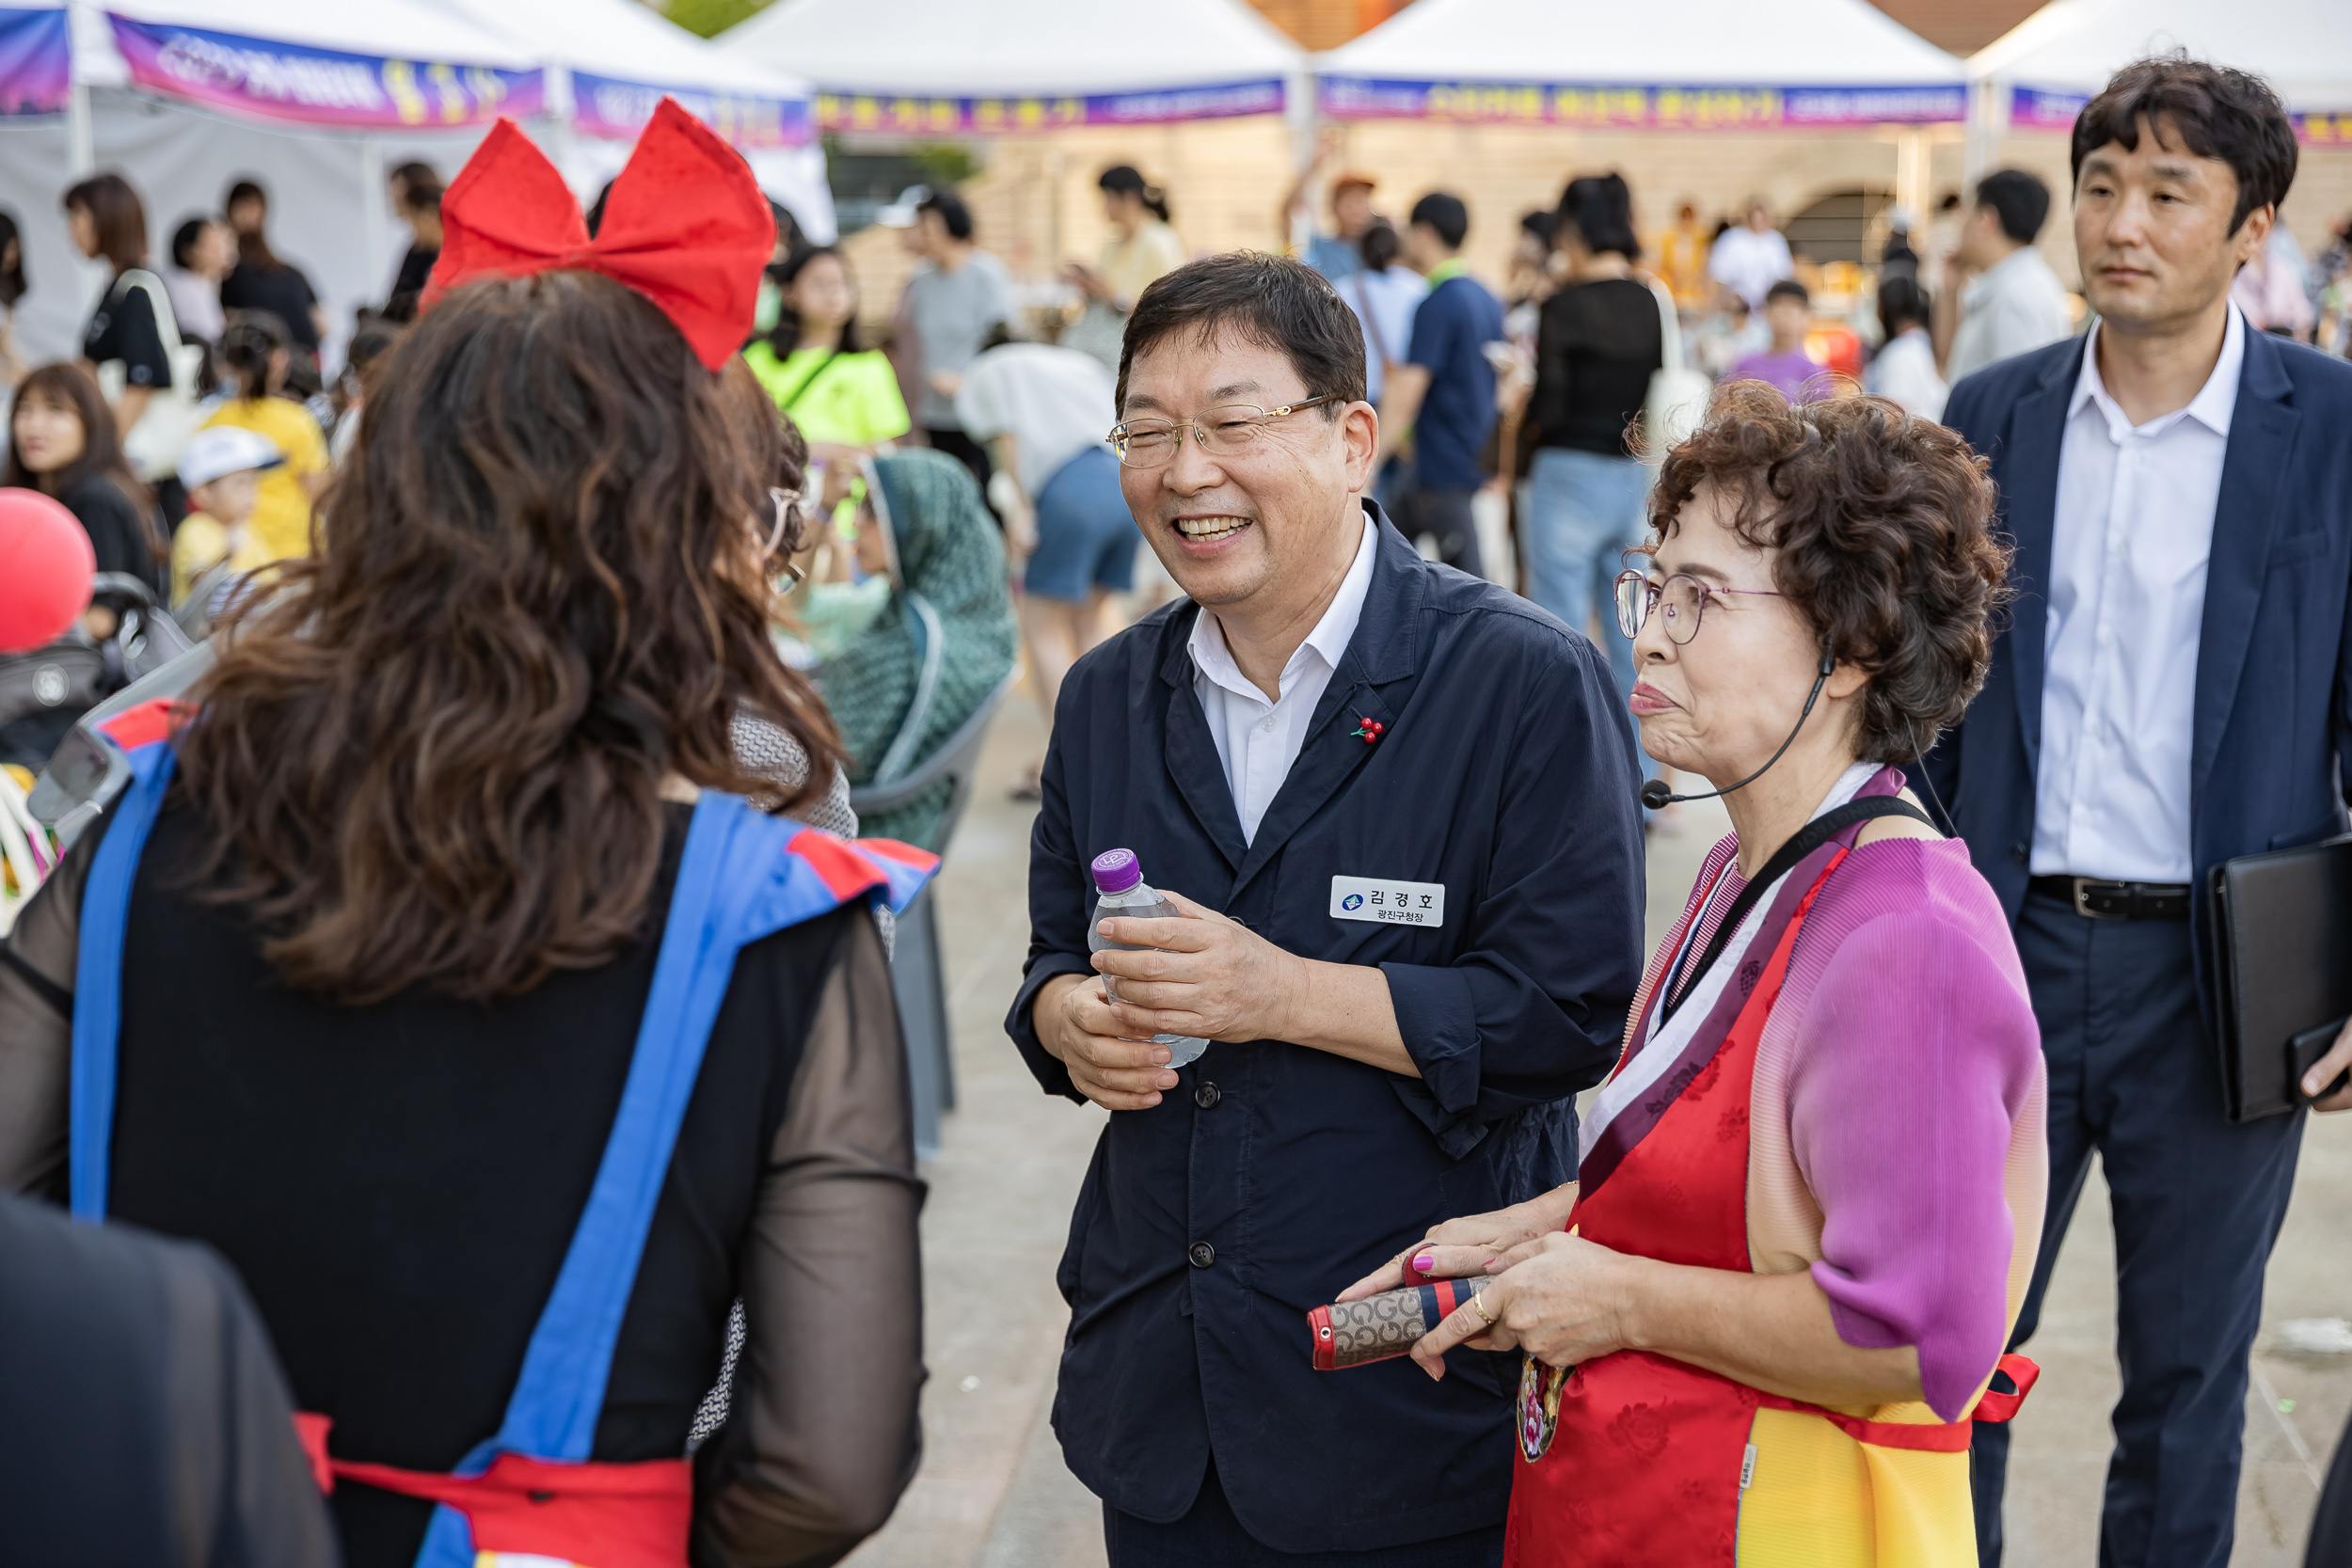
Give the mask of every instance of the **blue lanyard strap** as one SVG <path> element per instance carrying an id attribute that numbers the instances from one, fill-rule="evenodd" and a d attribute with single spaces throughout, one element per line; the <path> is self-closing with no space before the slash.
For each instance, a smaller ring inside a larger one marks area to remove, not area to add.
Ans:
<path id="1" fill-rule="evenodd" d="M 141 853 L 158 816 L 176 760 L 168 743 L 153 742 L 128 753 L 134 778 L 113 809 L 113 819 L 92 861 L 81 905 L 70 1073 L 69 1166 L 71 1210 L 75 1218 L 93 1223 L 103 1220 L 107 1207 L 122 994 L 121 969 L 130 898 Z"/>
<path id="2" fill-rule="evenodd" d="M 619 1331 L 678 1132 L 740 946 L 759 933 L 749 928 L 764 880 L 728 872 L 745 865 L 787 866 L 785 847 L 800 826 L 765 816 L 733 797 L 706 793 L 695 807 L 629 1071 L 605 1151 L 572 1243 L 531 1342 L 501 1430 L 460 1466 L 461 1474 L 505 1449 L 550 1460 L 583 1461 L 589 1457 Z M 821 911 L 812 900 L 795 909 L 774 929 Z"/>

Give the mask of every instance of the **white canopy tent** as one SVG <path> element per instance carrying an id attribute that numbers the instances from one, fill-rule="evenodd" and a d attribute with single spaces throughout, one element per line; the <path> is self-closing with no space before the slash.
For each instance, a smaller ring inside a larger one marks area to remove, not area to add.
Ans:
<path id="1" fill-rule="evenodd" d="M 1327 119 L 1356 121 L 1404 120 L 1587 131 L 1829 132 L 1897 126 L 1896 199 L 1923 209 L 1930 181 L 1932 126 L 1964 120 L 1966 98 L 1963 62 L 1913 34 L 1865 0 L 1786 0 L 1763 8 L 1747 0 L 1677 0 L 1640 8 L 1608 0 L 1419 0 L 1385 24 L 1317 59 L 1319 110 Z"/>
<path id="2" fill-rule="evenodd" d="M 104 271 L 71 250 L 58 201 L 64 188 L 87 170 L 117 168 L 142 193 L 150 219 L 151 255 L 167 260 L 170 236 L 187 215 L 217 210 L 229 182 L 254 177 L 272 193 L 272 246 L 305 269 L 337 329 L 347 329 L 354 308 L 384 297 L 401 247 L 385 195 L 384 170 L 415 158 L 451 176 L 500 114 L 516 117 L 587 198 L 619 167 L 642 120 L 667 90 L 740 146 L 766 185 L 812 232 L 830 232 L 832 217 L 804 83 L 729 56 L 624 0 L 369 0 L 365 6 L 320 7 L 308 0 L 114 0 L 108 8 L 71 0 L 72 95 L 62 118 L 0 119 L 0 203 L 20 220 L 31 289 L 17 316 L 19 352 L 35 360 L 72 355 Z M 575 115 L 573 82 L 583 77 L 599 96 L 588 114 Z"/>
<path id="3" fill-rule="evenodd" d="M 2261 75 L 2280 94 L 2307 147 L 2352 148 L 2352 15 L 2339 0 L 2055 0 L 1967 60 L 1970 78 L 1979 84 L 1980 131 L 1994 137 L 2014 128 L 2067 131 L 2080 108 L 2119 68 L 2134 58 L 2177 49 Z"/>
<path id="4" fill-rule="evenodd" d="M 1094 0 L 1024 0 L 1015 7 L 963 0 L 784 0 L 723 34 L 716 41 L 746 59 L 805 75 L 818 86 L 818 119 L 824 130 L 949 135 L 1057 129 L 1078 124 L 1127 124 L 1280 111 L 1304 65 L 1303 52 L 1243 0 L 1170 0 L 1147 8 L 1104 8 Z"/>
<path id="5" fill-rule="evenodd" d="M 1745 0 L 1682 0 L 1639 8 L 1605 0 L 1419 0 L 1388 22 L 1318 59 L 1325 112 L 1343 118 L 1491 118 L 1502 120 L 1560 118 L 1564 122 L 1710 127 L 1728 115 L 1748 125 L 1815 126 L 1961 119 L 1963 69 L 1960 60 L 1913 34 L 1865 0 L 1786 0 L 1765 8 Z M 1573 93 L 1582 88 L 1652 89 L 1645 101 L 1616 93 L 1550 104 L 1528 92 Z M 1717 88 L 1755 94 L 1746 103 L 1708 100 Z"/>
<path id="6" fill-rule="evenodd" d="M 561 136 L 561 166 L 585 198 L 619 171 L 641 126 L 664 92 L 722 132 L 742 150 L 768 194 L 790 210 L 803 232 L 821 244 L 834 237 L 834 213 L 821 151 L 814 136 L 810 85 L 804 78 L 716 46 L 663 20 L 635 0 L 445 0 L 455 10 L 484 28 L 511 36 L 550 69 L 549 107 L 552 119 L 572 134 Z"/>

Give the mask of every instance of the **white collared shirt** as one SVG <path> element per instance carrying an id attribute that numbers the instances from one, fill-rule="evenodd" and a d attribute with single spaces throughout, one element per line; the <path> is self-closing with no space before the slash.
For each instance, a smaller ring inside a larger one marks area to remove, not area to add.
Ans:
<path id="1" fill-rule="evenodd" d="M 2203 603 L 2218 492 L 2245 350 L 2245 324 L 2233 306 L 2219 358 L 2202 388 L 2185 407 L 2135 427 L 2105 388 L 2098 369 L 2098 327 L 2093 328 L 2067 415 L 2058 466 L 2045 639 L 2045 669 L 2031 872 L 2166 883 L 2190 881 L 2190 756 Z"/>
<path id="2" fill-rule="evenodd" d="M 1279 700 L 1272 703 L 1237 668 L 1215 612 L 1203 607 L 1191 634 L 1188 648 L 1195 666 L 1194 689 L 1202 705 L 1247 841 L 1253 842 L 1259 824 L 1282 785 L 1306 739 L 1312 715 L 1355 632 L 1371 583 L 1378 532 L 1371 515 L 1361 513 L 1361 536 L 1353 561 L 1325 613 L 1288 661 L 1279 680 Z"/>

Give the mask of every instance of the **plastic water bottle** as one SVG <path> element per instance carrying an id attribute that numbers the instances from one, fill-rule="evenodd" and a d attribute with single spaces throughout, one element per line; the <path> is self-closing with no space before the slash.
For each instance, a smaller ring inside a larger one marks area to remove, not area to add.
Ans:
<path id="1" fill-rule="evenodd" d="M 1097 856 L 1091 863 L 1091 873 L 1100 896 L 1089 927 L 1089 951 L 1112 949 L 1140 950 L 1140 944 L 1111 941 L 1100 933 L 1099 925 L 1104 918 L 1186 918 L 1172 903 L 1142 881 L 1139 861 L 1132 850 L 1118 847 Z M 1200 1057 L 1210 1042 L 1203 1038 L 1159 1033 L 1152 1041 L 1170 1050 L 1169 1069 L 1181 1069 Z M 1105 995 L 1117 1000 L 1114 978 L 1103 975 Z"/>

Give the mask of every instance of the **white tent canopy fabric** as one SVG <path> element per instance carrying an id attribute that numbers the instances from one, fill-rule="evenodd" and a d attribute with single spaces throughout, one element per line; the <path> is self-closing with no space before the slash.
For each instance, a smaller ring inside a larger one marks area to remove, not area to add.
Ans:
<path id="1" fill-rule="evenodd" d="M 716 42 L 746 58 L 807 76 L 819 87 L 819 119 L 826 129 L 867 129 L 955 134 L 1279 111 L 1283 83 L 1303 68 L 1304 54 L 1244 0 L 1166 0 L 1149 7 L 1102 7 L 1097 0 L 1023 0 L 1017 7 L 961 0 L 895 0 L 879 19 L 872 0 L 783 0 L 720 36 Z M 857 100 L 882 103 L 860 122 Z M 894 110 L 889 100 L 931 101 Z"/>
<path id="2" fill-rule="evenodd" d="M 368 0 L 364 6 L 325 6 L 307 0 L 76 0 L 71 7 L 74 98 L 67 115 L 0 119 L 0 202 L 22 225 L 31 290 L 16 312 L 19 351 L 37 359 L 71 356 L 104 273 L 71 249 L 58 202 L 79 168 L 123 171 L 145 198 L 155 261 L 167 260 L 170 235 L 186 215 L 217 211 L 228 182 L 251 176 L 272 193 L 272 246 L 304 268 L 339 332 L 358 306 L 383 298 L 406 237 L 388 210 L 383 171 L 415 158 L 452 177 L 496 117 L 515 116 L 586 198 L 619 168 L 643 120 L 665 90 L 738 144 L 765 187 L 818 240 L 834 228 L 804 81 L 718 50 L 625 0 Z M 575 82 L 602 95 L 587 115 L 573 114 Z"/>
<path id="3" fill-rule="evenodd" d="M 109 24 L 109 14 L 134 23 L 168 26 L 349 55 L 526 71 L 537 67 L 531 51 L 506 35 L 427 0 L 369 0 L 361 6 L 321 6 L 313 0 L 113 0 L 103 7 L 74 5 L 75 81 L 96 86 L 126 86 L 132 81 Z M 197 56 L 189 61 L 191 68 L 209 64 L 216 77 L 234 68 L 235 62 Z"/>
<path id="4" fill-rule="evenodd" d="M 821 244 L 835 237 L 834 216 L 821 148 L 817 145 L 810 85 L 804 77 L 770 67 L 695 37 L 631 0 L 443 0 L 481 26 L 505 32 L 531 49 L 551 69 L 550 112 L 580 134 L 553 150 L 573 186 L 586 198 L 619 171 L 636 135 L 665 93 L 717 130 L 742 151 L 764 190 L 791 212 L 804 235 Z"/>
<path id="5" fill-rule="evenodd" d="M 2009 117 L 2021 126 L 2066 129 L 2083 103 L 2130 59 L 2177 50 L 2261 75 L 2272 86 L 2299 121 L 2306 142 L 2352 147 L 2352 17 L 2343 0 L 2054 0 L 1967 61 L 1970 77 L 2012 90 Z"/>
<path id="6" fill-rule="evenodd" d="M 1962 119 L 1965 110 L 1963 62 L 1903 28 L 1866 0 L 1785 0 L 1761 9 L 1750 0 L 1683 0 L 1633 8 L 1610 0 L 1419 0 L 1391 20 L 1318 59 L 1324 112 L 1338 118 L 1434 118 L 1526 123 L 1730 128 L 1746 125 L 1803 127 Z"/>

